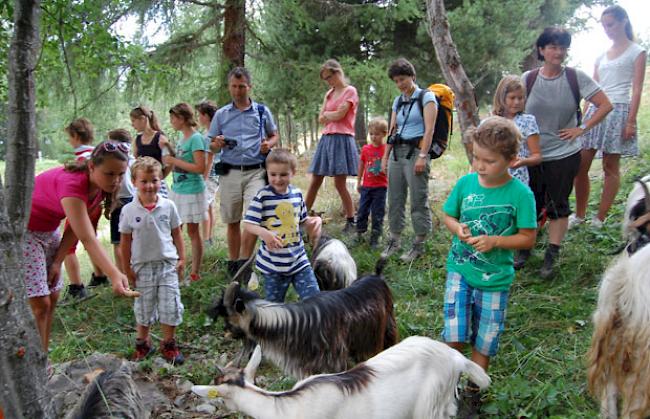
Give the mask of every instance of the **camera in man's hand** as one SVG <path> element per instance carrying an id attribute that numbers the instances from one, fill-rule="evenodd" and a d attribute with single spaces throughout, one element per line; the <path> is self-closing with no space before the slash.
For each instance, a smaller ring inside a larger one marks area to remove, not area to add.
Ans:
<path id="1" fill-rule="evenodd" d="M 226 148 L 230 149 L 234 149 L 236 147 L 238 143 L 236 139 L 234 139 L 224 138 L 224 143 Z"/>

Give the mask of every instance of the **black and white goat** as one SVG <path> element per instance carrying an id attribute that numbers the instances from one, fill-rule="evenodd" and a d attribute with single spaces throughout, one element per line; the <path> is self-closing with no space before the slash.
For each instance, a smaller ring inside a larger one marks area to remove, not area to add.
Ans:
<path id="1" fill-rule="evenodd" d="M 322 234 L 312 252 L 311 263 L 321 291 L 326 291 L 340 289 L 347 287 L 357 279 L 357 266 L 348 249 L 343 242 Z"/>
<path id="2" fill-rule="evenodd" d="M 588 358 L 588 381 L 591 392 L 601 400 L 601 416 L 612 419 L 619 417 L 618 398 L 622 399 L 620 416 L 626 418 L 644 418 L 650 416 L 650 244 L 650 195 L 646 183 L 650 180 L 648 176 L 641 181 L 629 195 L 623 223 L 623 234 L 628 243 L 624 252 L 615 259 L 605 273 L 599 288 L 597 308 L 593 316 L 594 330 Z"/>
<path id="3" fill-rule="evenodd" d="M 90 419 L 109 418 L 132 419 L 144 419 L 149 418 L 149 413 L 145 408 L 142 398 L 134 381 L 129 372 L 121 368 L 113 371 L 104 371 L 93 380 L 86 388 L 79 401 L 71 412 L 66 415 L 66 419 Z"/>
<path id="4" fill-rule="evenodd" d="M 239 411 L 258 419 L 358 419 L 362 418 L 383 419 L 428 419 L 449 418 L 456 414 L 455 389 L 461 373 L 467 373 L 471 380 L 484 389 L 490 384 L 490 379 L 482 368 L 445 344 L 420 336 L 413 336 L 343 373 L 315 375 L 298 382 L 291 390 L 283 392 L 268 392 L 254 385 L 254 375 L 261 358 L 261 351 L 258 345 L 245 370 L 226 368 L 225 374 L 215 379 L 216 386 L 193 386 L 192 391 L 200 396 L 212 398 L 222 397 L 228 409 Z"/>
<path id="5" fill-rule="evenodd" d="M 345 371 L 350 359 L 358 363 L 365 360 L 398 342 L 398 333 L 393 308 L 393 301 L 390 289 L 381 276 L 383 262 L 378 264 L 376 275 L 367 275 L 353 282 L 351 286 L 340 290 L 322 292 L 299 302 L 289 304 L 268 302 L 255 293 L 244 289 L 236 282 L 231 283 L 224 292 L 219 303 L 212 308 L 212 314 L 225 316 L 226 329 L 243 332 L 247 338 L 260 344 L 266 356 L 287 374 L 300 378 L 316 373 Z"/>

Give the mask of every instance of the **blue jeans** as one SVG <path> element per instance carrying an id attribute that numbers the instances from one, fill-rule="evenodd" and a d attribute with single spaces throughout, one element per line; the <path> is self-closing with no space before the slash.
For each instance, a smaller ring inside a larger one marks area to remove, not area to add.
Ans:
<path id="1" fill-rule="evenodd" d="M 387 191 L 387 187 L 362 187 L 361 190 L 360 202 L 356 220 L 357 232 L 362 233 L 366 232 L 368 227 L 368 218 L 371 213 L 372 215 L 372 230 L 380 232 L 383 230 L 383 223 L 385 212 Z"/>
<path id="2" fill-rule="evenodd" d="M 319 287 L 311 266 L 308 266 L 296 273 L 288 275 L 284 274 L 263 274 L 264 280 L 264 287 L 267 301 L 283 303 L 289 286 L 292 283 L 301 300 L 319 293 Z"/>

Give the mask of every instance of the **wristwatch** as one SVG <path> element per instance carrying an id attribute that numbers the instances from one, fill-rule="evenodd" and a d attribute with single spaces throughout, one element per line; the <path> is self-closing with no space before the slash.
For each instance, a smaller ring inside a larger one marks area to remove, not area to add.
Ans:
<path id="1" fill-rule="evenodd" d="M 587 130 L 587 127 L 585 123 L 583 123 L 579 125 L 579 128 L 583 130 L 583 132 L 587 132 L 588 128 Z"/>
<path id="2" fill-rule="evenodd" d="M 419 153 L 418 156 L 419 158 L 423 158 L 423 159 L 427 157 L 427 154 L 423 153 Z"/>

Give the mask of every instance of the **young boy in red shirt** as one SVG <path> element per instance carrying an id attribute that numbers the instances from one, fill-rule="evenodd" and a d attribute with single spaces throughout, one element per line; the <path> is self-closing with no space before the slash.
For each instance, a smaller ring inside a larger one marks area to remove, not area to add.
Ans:
<path id="1" fill-rule="evenodd" d="M 361 153 L 358 174 L 358 184 L 357 189 L 360 194 L 360 202 L 356 220 L 357 232 L 357 243 L 363 242 L 363 235 L 367 231 L 369 214 L 372 214 L 372 229 L 370 239 L 370 246 L 376 249 L 382 234 L 385 211 L 388 180 L 386 173 L 381 171 L 381 160 L 386 149 L 385 139 L 388 132 L 388 124 L 384 118 L 374 118 L 369 123 L 368 127 L 371 143 L 363 146 Z"/>

